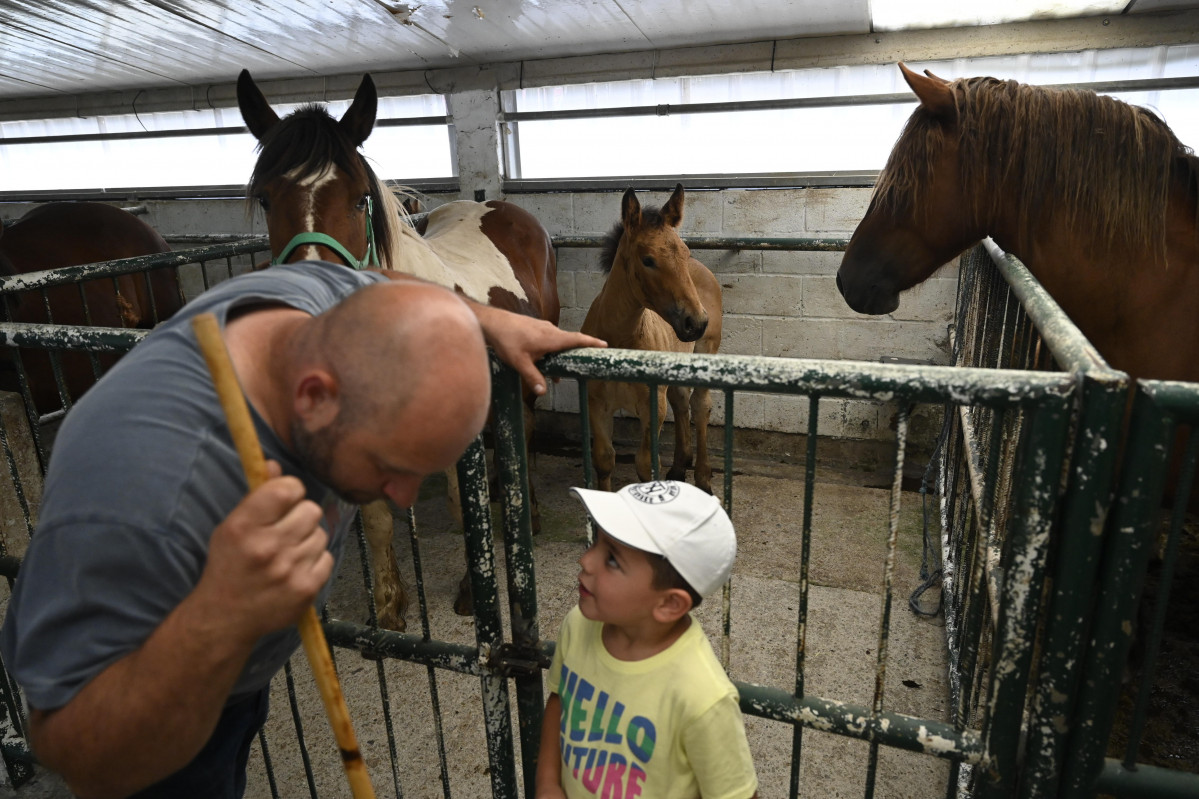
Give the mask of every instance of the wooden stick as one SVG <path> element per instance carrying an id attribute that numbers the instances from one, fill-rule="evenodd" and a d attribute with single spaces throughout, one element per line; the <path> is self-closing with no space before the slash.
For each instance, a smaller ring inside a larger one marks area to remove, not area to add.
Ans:
<path id="1" fill-rule="evenodd" d="M 205 313 L 193 318 L 193 325 L 201 351 L 205 358 L 223 409 L 251 491 L 267 480 L 266 464 L 243 393 L 222 338 L 218 322 L 213 314 Z M 309 606 L 299 623 L 301 639 L 337 742 L 354 799 L 374 799 L 374 793 L 355 736 L 349 714 L 324 634 L 314 607 Z"/>

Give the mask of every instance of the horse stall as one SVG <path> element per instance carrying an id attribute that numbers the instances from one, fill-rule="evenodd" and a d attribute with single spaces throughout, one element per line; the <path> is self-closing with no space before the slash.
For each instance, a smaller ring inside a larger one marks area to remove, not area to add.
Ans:
<path id="1" fill-rule="evenodd" d="M 707 602 L 696 612 L 740 691 L 762 796 L 1091 796 L 1097 786 L 1116 796 L 1195 796 L 1193 777 L 1135 761 L 1149 707 L 1146 689 L 1132 708 L 1126 764 L 1103 759 L 1138 592 L 1124 571 L 1146 571 L 1173 427 L 1194 421 L 1194 392 L 1188 384 L 1143 383 L 1132 422 L 1138 431 L 1109 524 L 1122 535 L 1097 536 L 1117 458 L 1127 376 L 1109 369 L 1014 259 L 975 251 L 963 260 L 953 344 L 955 366 L 725 355 L 688 356 L 630 351 L 581 351 L 548 358 L 545 369 L 585 405 L 587 381 L 615 380 L 711 388 L 724 423 L 714 449 L 715 484 L 739 531 L 739 560 L 721 601 Z M 364 540 L 345 560 L 323 619 L 374 788 L 385 795 L 528 796 L 556 623 L 574 602 L 575 561 L 588 538 L 581 509 L 566 498 L 566 486 L 590 484 L 589 438 L 583 421 L 572 448 L 524 460 L 522 403 L 515 375 L 497 364 L 491 441 L 499 491 L 487 487 L 488 460 L 481 439 L 458 465 L 474 616 L 456 617 L 448 606 L 464 557 L 436 480 L 395 524 L 404 575 L 416 589 L 420 632 L 397 633 L 377 626 L 371 589 L 373 570 Z M 272 715 L 252 757 L 249 796 L 350 795 L 306 661 L 299 655 L 275 683 Z M 23 402 L 10 394 L 1 417 L 9 479 L 1 567 L 11 581 L 36 518 L 39 477 L 59 413 L 42 414 L 22 379 Z M 164 267 L 177 270 L 186 297 L 253 266 L 267 247 L 261 238 L 131 261 L 3 279 L 0 294 Z M 879 407 L 895 420 L 882 487 L 861 489 L 829 455 L 835 405 L 848 399 Z M 733 427 L 738 410 L 764 397 L 785 397 L 803 421 L 802 450 L 765 462 Z M 131 348 L 144 332 L 6 323 L 0 331 L 19 361 L 36 350 L 110 352 Z M 16 687 L 6 678 L 2 686 L 3 754 L 10 781 L 18 787 L 35 775 Z M 837 249 L 843 242 L 691 239 L 690 246 Z M 1162 610 L 1149 619 L 1143 674 L 1151 674 L 1167 619 Z M 541 488 L 545 530 L 531 534 L 528 487 L 531 470 Z M 914 610 L 936 613 L 938 590 L 944 602 L 944 623 L 895 605 L 922 582 L 933 592 L 909 599 Z M 935 454 L 912 430 L 941 428 Z M 51 374 L 67 409 L 72 399 L 58 368 Z M 1165 539 L 1166 554 L 1181 541 L 1179 518 Z M 560 248 L 594 245 L 586 238 L 555 237 Z M 1172 575 L 1162 569 L 1157 596 L 1166 597 Z M 26 792 L 51 783 L 37 776 Z"/>

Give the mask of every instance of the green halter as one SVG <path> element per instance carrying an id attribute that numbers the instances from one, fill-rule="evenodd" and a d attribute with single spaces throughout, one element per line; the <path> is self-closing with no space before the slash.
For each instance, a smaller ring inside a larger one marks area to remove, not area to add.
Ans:
<path id="1" fill-rule="evenodd" d="M 309 231 L 296 234 L 275 258 L 271 260 L 271 266 L 283 263 L 298 247 L 306 245 L 321 245 L 336 252 L 349 267 L 359 270 L 372 266 L 379 266 L 379 262 L 373 227 L 373 198 L 367 195 L 367 217 L 366 232 L 368 248 L 364 258 L 359 262 L 342 244 L 327 234 Z"/>

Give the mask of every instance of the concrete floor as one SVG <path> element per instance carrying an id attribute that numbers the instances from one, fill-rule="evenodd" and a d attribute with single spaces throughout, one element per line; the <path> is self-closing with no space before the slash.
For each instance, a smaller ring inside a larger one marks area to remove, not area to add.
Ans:
<path id="1" fill-rule="evenodd" d="M 815 492 L 806 676 L 808 694 L 869 706 L 873 696 L 889 494 L 890 474 L 822 467 Z M 739 535 L 739 551 L 733 577 L 729 672 L 734 679 L 794 690 L 803 473 L 793 457 L 778 454 L 754 459 L 739 457 L 735 468 L 733 519 Z M 376 663 L 342 651 L 336 660 L 355 729 L 378 796 L 401 795 L 391 787 L 398 781 L 405 798 L 442 796 L 427 669 L 399 662 Z M 917 583 L 921 548 L 920 498 L 915 492 L 903 493 L 884 705 L 888 710 L 947 720 L 945 647 L 941 620 L 920 619 L 907 608 L 907 596 Z M 538 456 L 532 473 L 542 505 L 543 531 L 535 543 L 542 637 L 552 639 L 564 614 L 576 602 L 575 575 L 585 540 L 582 506 L 566 490 L 583 481 L 579 453 L 562 449 Z M 432 480 L 416 510 L 433 638 L 474 644 L 471 620 L 454 615 L 450 606 L 463 566 L 462 536 L 453 531 L 442 493 Z M 477 679 L 440 671 L 436 676 L 452 796 L 473 798 L 491 795 Z M 803 736 L 800 794 L 834 798 L 862 796 L 869 746 L 863 742 L 805 729 Z M 320 797 L 350 797 L 330 730 L 302 654 L 292 660 L 315 788 Z M 928 756 L 882 748 L 875 796 L 920 798 L 944 794 L 948 763 Z M 309 795 L 282 674 L 276 682 L 268 731 L 269 755 L 280 796 Z M 747 716 L 746 725 L 763 798 L 786 796 L 790 779 L 792 727 Z M 351 548 L 339 575 L 329 612 L 335 617 L 365 622 L 357 548 Z M 50 774 L 14 793 L 0 785 L 0 796 L 45 799 L 70 796 Z M 391 772 L 377 674 L 384 673 L 401 765 Z M 254 749 L 247 798 L 271 796 L 261 751 Z M 717 597 L 697 613 L 719 654 L 720 603 Z M 413 585 L 407 522 L 397 521 L 396 541 L 409 585 Z M 618 463 L 617 484 L 634 480 L 631 462 Z M 410 629 L 418 628 L 415 599 L 409 615 Z"/>

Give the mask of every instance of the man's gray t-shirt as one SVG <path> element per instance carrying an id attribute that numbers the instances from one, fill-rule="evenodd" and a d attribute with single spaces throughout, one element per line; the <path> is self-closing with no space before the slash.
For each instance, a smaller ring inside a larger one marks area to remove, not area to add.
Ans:
<path id="1" fill-rule="evenodd" d="M 22 565 L 0 635 L 0 651 L 32 707 L 49 710 L 63 705 L 106 667 L 137 649 L 196 585 L 205 566 L 209 536 L 247 492 L 247 483 L 207 368 L 196 342 L 190 318 L 212 311 L 223 326 L 230 308 L 261 304 L 283 304 L 317 315 L 366 285 L 387 280 L 382 275 L 321 263 L 303 263 L 246 274 L 213 287 L 155 330 L 88 392 L 67 416 L 56 439 L 46 479 L 38 526 Z M 338 561 L 355 510 L 306 472 L 256 413 L 252 414 L 265 455 L 305 482 L 308 497 L 323 506 L 331 551 Z M 292 627 L 261 638 L 233 689 L 233 699 L 266 686 L 299 644 L 298 630 Z"/>

